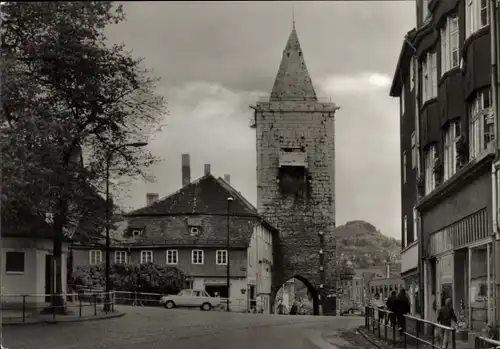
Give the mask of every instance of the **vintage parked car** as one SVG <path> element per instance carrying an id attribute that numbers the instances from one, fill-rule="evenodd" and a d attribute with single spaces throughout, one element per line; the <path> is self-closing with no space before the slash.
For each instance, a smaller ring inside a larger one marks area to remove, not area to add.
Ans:
<path id="1" fill-rule="evenodd" d="M 185 289 L 180 291 L 177 295 L 171 295 L 163 296 L 160 300 L 160 304 L 163 304 L 165 308 L 170 309 L 178 307 L 198 307 L 205 311 L 211 310 L 212 308 L 220 306 L 222 301 L 221 298 L 213 297 L 208 294 L 205 290 L 197 290 Z"/>

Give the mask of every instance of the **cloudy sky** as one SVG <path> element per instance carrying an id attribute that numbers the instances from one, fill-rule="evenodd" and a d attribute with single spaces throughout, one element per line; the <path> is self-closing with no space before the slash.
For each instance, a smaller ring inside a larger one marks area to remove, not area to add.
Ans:
<path id="1" fill-rule="evenodd" d="M 108 37 L 113 41 L 122 41 L 138 56 L 145 57 L 147 66 L 162 79 L 158 90 L 168 101 L 170 114 L 165 117 L 166 126 L 150 143 L 151 151 L 162 158 L 163 162 L 150 169 L 156 177 L 156 183 L 133 181 L 121 201 L 126 207 L 137 208 L 145 206 L 145 192 L 158 192 L 161 198 L 181 187 L 181 153 L 190 153 L 193 179 L 203 175 L 203 164 L 210 162 L 214 175 L 231 174 L 231 183 L 252 202 L 256 204 L 256 172 L 255 131 L 248 126 L 253 111 L 248 107 L 259 97 L 268 95 L 277 72 L 283 50 L 292 27 L 292 4 L 287 2 L 124 2 L 128 22 L 109 28 Z M 306 62 L 318 95 L 330 97 L 341 107 L 336 116 L 336 220 L 338 225 L 350 220 L 367 220 L 389 236 L 400 238 L 400 205 L 398 101 L 387 95 L 404 35 L 415 23 L 415 1 L 365 1 L 319 2 L 294 2 L 296 26 Z"/>

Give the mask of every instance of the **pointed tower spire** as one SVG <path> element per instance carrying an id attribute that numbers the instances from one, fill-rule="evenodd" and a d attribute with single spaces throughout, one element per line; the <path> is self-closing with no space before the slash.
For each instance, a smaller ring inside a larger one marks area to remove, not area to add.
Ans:
<path id="1" fill-rule="evenodd" d="M 303 53 L 300 45 L 295 27 L 295 18 L 293 18 L 293 27 L 287 42 L 276 78 L 271 93 L 270 100 L 317 100 L 316 94 L 309 74 L 305 62 Z"/>

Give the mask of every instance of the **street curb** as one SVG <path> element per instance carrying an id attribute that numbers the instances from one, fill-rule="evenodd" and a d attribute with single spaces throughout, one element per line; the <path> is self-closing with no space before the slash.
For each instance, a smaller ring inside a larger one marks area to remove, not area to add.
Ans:
<path id="1" fill-rule="evenodd" d="M 311 344 L 320 349 L 337 349 L 339 348 L 326 340 L 321 332 L 315 332 L 307 338 Z"/>
<path id="2" fill-rule="evenodd" d="M 374 346 L 379 349 L 383 349 L 380 345 L 373 340 L 365 333 L 364 334 L 364 329 L 363 327 L 359 327 L 357 331 L 362 337 Z"/>
<path id="3" fill-rule="evenodd" d="M 98 321 L 112 319 L 122 317 L 127 314 L 124 312 L 117 312 L 112 314 L 95 317 L 85 318 L 81 318 L 62 320 L 46 320 L 27 322 L 23 323 L 23 322 L 4 322 L 1 324 L 5 327 L 10 326 L 19 326 L 42 325 L 50 325 L 62 323 L 90 322 L 94 321 Z"/>

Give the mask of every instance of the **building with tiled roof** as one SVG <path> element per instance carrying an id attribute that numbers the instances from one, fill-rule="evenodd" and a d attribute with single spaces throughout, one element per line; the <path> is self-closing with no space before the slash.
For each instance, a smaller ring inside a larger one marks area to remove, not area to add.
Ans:
<path id="1" fill-rule="evenodd" d="M 271 286 L 272 258 L 272 239 L 278 231 L 259 215 L 255 207 L 230 185 L 228 176 L 224 179 L 215 177 L 210 171 L 210 165 L 205 165 L 205 175 L 191 182 L 190 176 L 189 155 L 183 153 L 182 179 L 184 183 L 179 190 L 161 199 L 155 194 L 150 193 L 146 194 L 147 205 L 124 215 L 121 222 L 116 223 L 111 235 L 112 239 L 112 260 L 116 263 L 140 263 L 153 262 L 177 267 L 190 277 L 192 289 L 205 289 L 213 295 L 227 296 L 227 264 L 228 260 L 231 283 L 230 295 L 235 309 L 247 309 L 250 304 L 260 304 L 265 311 L 269 310 Z M 84 264 L 100 264 L 104 260 L 103 239 L 91 245 L 73 246 L 73 267 Z M 229 218 L 229 242 L 228 238 L 228 216 Z"/>

